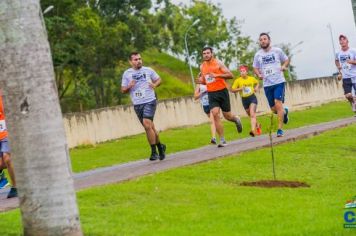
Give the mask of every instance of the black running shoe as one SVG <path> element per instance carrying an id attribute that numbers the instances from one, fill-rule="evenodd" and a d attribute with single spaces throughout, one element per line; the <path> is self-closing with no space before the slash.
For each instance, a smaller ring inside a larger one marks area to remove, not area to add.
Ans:
<path id="1" fill-rule="evenodd" d="M 149 159 L 151 161 L 159 160 L 158 159 L 159 157 L 157 153 L 152 153 Z"/>
<path id="2" fill-rule="evenodd" d="M 210 142 L 212 144 L 217 144 L 216 138 L 212 138 Z"/>
<path id="3" fill-rule="evenodd" d="M 18 196 L 17 189 L 15 187 L 11 187 L 9 194 L 8 192 L 7 198 L 13 198 Z"/>
<path id="4" fill-rule="evenodd" d="M 238 133 L 241 133 L 243 128 L 242 125 L 241 121 L 239 117 L 236 117 L 235 123 Z"/>
<path id="5" fill-rule="evenodd" d="M 289 110 L 286 106 L 284 109 L 285 112 L 284 113 L 283 119 L 283 123 L 286 124 L 289 122 L 289 115 L 288 117 Z"/>
<path id="6" fill-rule="evenodd" d="M 161 146 L 162 147 L 158 148 L 159 154 L 159 160 L 164 160 L 165 158 L 166 145 L 165 144 L 161 144 Z"/>

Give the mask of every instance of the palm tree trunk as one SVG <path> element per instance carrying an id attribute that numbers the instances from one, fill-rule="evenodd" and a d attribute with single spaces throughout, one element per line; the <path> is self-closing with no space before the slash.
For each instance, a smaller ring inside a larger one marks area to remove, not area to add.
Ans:
<path id="1" fill-rule="evenodd" d="M 1 31 L 0 38 L 0 87 L 4 95 L 4 102 L 12 156 L 18 188 L 24 235 L 82 235 L 68 152 L 61 112 L 58 97 L 50 51 L 41 11 L 39 0 L 1 0 L 0 8 L 0 27 Z"/>

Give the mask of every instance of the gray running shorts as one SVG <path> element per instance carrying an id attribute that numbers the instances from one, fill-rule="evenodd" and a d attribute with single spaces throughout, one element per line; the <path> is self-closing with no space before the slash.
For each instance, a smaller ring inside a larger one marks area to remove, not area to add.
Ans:
<path id="1" fill-rule="evenodd" d="M 149 119 L 153 121 L 153 120 L 155 113 L 157 104 L 156 100 L 154 100 L 147 103 L 136 105 L 134 105 L 134 109 L 138 118 L 139 119 L 141 123 L 143 123 L 143 119 Z"/>

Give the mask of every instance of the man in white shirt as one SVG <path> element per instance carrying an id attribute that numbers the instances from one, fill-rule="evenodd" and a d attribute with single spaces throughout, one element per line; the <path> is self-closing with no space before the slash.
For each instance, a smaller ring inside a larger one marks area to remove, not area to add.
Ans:
<path id="1" fill-rule="evenodd" d="M 141 55 L 137 52 L 132 52 L 129 57 L 129 61 L 132 67 L 125 71 L 122 77 L 121 91 L 124 93 L 129 93 L 137 116 L 142 125 L 145 129 L 146 135 L 151 148 L 151 155 L 149 160 L 153 161 L 158 159 L 163 160 L 165 157 L 166 145 L 161 143 L 160 142 L 159 135 L 154 125 L 153 121 L 157 104 L 156 97 L 154 89 L 160 85 L 161 80 L 157 73 L 151 68 L 143 66 Z M 157 153 L 156 146 L 158 150 L 158 155 Z"/>
<path id="2" fill-rule="evenodd" d="M 270 41 L 271 43 L 270 36 L 266 33 L 261 33 L 259 39 L 261 49 L 255 54 L 254 59 L 253 65 L 255 74 L 263 81 L 264 90 L 270 107 L 272 111 L 278 115 L 278 124 L 277 137 L 282 137 L 284 134 L 283 127 L 283 123 L 287 124 L 289 120 L 288 113 L 288 107 L 283 107 L 285 92 L 285 80 L 283 72 L 288 68 L 289 60 L 285 53 L 279 48 L 270 46 Z"/>
<path id="3" fill-rule="evenodd" d="M 356 113 L 356 100 L 352 94 L 352 87 L 356 93 L 356 49 L 349 48 L 349 43 L 347 37 L 344 35 L 339 35 L 339 41 L 341 48 L 340 52 L 336 52 L 335 63 L 339 71 L 339 77 L 338 75 L 339 80 L 343 79 L 342 80 L 345 98 L 349 101 L 352 106 L 352 110 Z"/>

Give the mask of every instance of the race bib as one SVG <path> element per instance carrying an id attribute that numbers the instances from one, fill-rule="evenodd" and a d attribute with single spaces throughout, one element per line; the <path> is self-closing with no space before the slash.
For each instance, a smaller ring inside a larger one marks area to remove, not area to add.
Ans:
<path id="1" fill-rule="evenodd" d="M 267 77 L 273 75 L 277 73 L 276 68 L 272 67 L 266 67 L 262 69 L 264 70 L 263 71 L 264 77 Z"/>
<path id="2" fill-rule="evenodd" d="M 0 120 L 0 132 L 2 132 L 7 130 L 6 125 L 6 124 L 5 120 Z"/>
<path id="3" fill-rule="evenodd" d="M 145 96 L 145 90 L 143 89 L 139 89 L 135 91 L 134 94 L 135 98 L 139 99 L 143 99 Z"/>
<path id="4" fill-rule="evenodd" d="M 342 63 L 342 70 L 348 71 L 351 70 L 351 64 L 350 64 L 346 62 L 344 63 Z"/>
<path id="5" fill-rule="evenodd" d="M 247 95 L 251 94 L 251 88 L 249 87 L 244 87 L 242 91 L 243 91 L 243 95 Z"/>
<path id="6" fill-rule="evenodd" d="M 215 82 L 215 78 L 214 77 L 210 77 L 210 75 L 206 75 L 205 77 L 206 81 L 206 83 L 210 83 Z"/>

